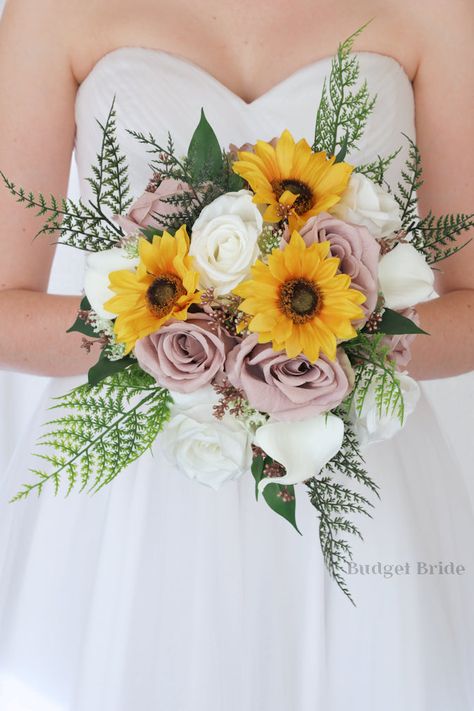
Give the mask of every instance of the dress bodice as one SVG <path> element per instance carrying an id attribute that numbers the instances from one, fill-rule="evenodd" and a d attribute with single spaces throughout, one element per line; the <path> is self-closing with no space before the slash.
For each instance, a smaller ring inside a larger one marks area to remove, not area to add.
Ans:
<path id="1" fill-rule="evenodd" d="M 331 57 L 320 59 L 301 68 L 250 103 L 246 102 L 198 65 L 177 55 L 149 48 L 123 46 L 105 54 L 94 66 L 79 88 L 76 97 L 75 114 L 77 130 L 75 140 L 76 157 L 83 195 L 88 194 L 89 188 L 86 178 L 99 146 L 100 130 L 95 120 L 104 121 L 115 93 L 116 98 L 118 141 L 129 162 L 132 193 L 138 196 L 144 189 L 149 178 L 148 157 L 145 147 L 129 134 L 126 129 L 152 133 L 158 141 L 165 143 L 169 131 L 179 154 L 184 154 L 203 108 L 222 146 L 270 139 L 288 128 L 297 140 L 304 137 L 312 144 L 316 113 L 325 77 L 330 73 Z M 346 159 L 359 164 L 390 153 L 404 143 L 401 133 L 414 137 L 414 106 L 412 85 L 402 66 L 393 57 L 371 52 L 358 52 L 361 81 L 367 80 L 370 94 L 377 94 L 376 105 L 357 153 Z M 396 180 L 404 154 L 403 150 L 387 175 L 390 181 Z"/>

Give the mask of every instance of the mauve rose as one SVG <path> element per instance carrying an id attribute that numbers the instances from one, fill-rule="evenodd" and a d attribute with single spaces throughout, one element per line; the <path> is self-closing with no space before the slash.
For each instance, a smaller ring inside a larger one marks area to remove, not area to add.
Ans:
<path id="1" fill-rule="evenodd" d="M 228 151 L 231 157 L 236 160 L 238 159 L 238 152 L 255 152 L 255 145 L 247 142 L 241 145 L 240 147 L 235 144 L 231 143 Z M 278 141 L 278 137 L 274 137 L 274 138 L 267 142 L 275 148 Z"/>
<path id="2" fill-rule="evenodd" d="M 390 346 L 389 357 L 396 362 L 399 368 L 405 368 L 411 360 L 411 345 L 417 334 L 397 334 L 395 335 L 388 335 L 383 338 L 383 343 Z M 403 316 L 411 320 L 418 326 L 420 326 L 420 320 L 417 311 L 413 308 L 408 308 L 399 312 Z"/>
<path id="3" fill-rule="evenodd" d="M 353 287 L 359 290 L 366 296 L 366 300 L 361 306 L 367 316 L 371 314 L 376 305 L 378 296 L 378 287 L 377 280 L 380 246 L 376 239 L 370 234 L 366 227 L 350 224 L 323 212 L 309 219 L 301 229 L 300 233 L 307 245 L 328 240 L 331 244 L 331 256 L 341 259 L 340 270 L 351 277 Z M 285 242 L 289 240 L 289 234 L 287 230 L 283 238 Z"/>
<path id="4" fill-rule="evenodd" d="M 152 192 L 146 192 L 133 203 L 127 215 L 114 215 L 115 222 L 119 224 L 127 234 L 136 232 L 141 227 L 155 227 L 159 229 L 165 229 L 167 224 L 151 213 L 157 213 L 165 216 L 177 211 L 177 206 L 170 203 L 165 199 L 185 191 L 189 188 L 185 183 L 169 178 L 162 181 L 156 191 Z"/>
<path id="5" fill-rule="evenodd" d="M 154 377 L 159 385 L 181 393 L 190 393 L 209 384 L 223 368 L 227 352 L 235 345 L 235 341 L 205 313 L 192 313 L 186 321 L 171 320 L 154 333 L 137 341 L 135 348 L 135 354 L 142 369 Z"/>
<path id="6" fill-rule="evenodd" d="M 258 410 L 267 412 L 277 420 L 300 420 L 326 412 L 339 405 L 353 386 L 353 372 L 346 354 L 339 348 L 336 360 L 332 362 L 323 355 L 313 364 L 304 356 L 289 358 L 285 352 L 273 350 L 270 344 L 258 344 L 258 334 L 252 334 L 235 346 L 227 357 L 225 369 L 228 378 L 232 385 L 243 390 L 251 406 Z"/>

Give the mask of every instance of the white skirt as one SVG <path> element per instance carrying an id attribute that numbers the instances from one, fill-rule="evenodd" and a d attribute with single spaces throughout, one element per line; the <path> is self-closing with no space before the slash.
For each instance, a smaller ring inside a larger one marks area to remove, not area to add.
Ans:
<path id="1" fill-rule="evenodd" d="M 402 432 L 391 441 L 371 446 L 366 452 L 368 470 L 381 487 L 381 501 L 375 503 L 374 517 L 358 521 L 366 540 L 354 542 L 354 567 L 347 580 L 357 606 L 352 606 L 326 572 L 319 545 L 317 516 L 303 486 L 297 487 L 297 520 L 303 536 L 256 498 L 251 473 L 216 492 L 186 478 L 163 460 L 158 439 L 153 449 L 94 496 L 73 491 L 67 499 L 46 486 L 41 496 L 8 503 L 24 482 L 31 481 L 35 443 L 50 396 L 65 393 L 83 378 L 60 378 L 52 381 L 40 407 L 28 425 L 8 470 L 0 479 L 0 711 L 317 711 L 467 711 L 473 707 L 474 585 L 473 509 L 462 470 L 444 437 L 432 409 L 424 396 Z"/>

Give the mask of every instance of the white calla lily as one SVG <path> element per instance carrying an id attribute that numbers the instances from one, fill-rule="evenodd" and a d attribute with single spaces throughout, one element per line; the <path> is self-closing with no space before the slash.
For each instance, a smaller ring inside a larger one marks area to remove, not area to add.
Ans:
<path id="1" fill-rule="evenodd" d="M 436 296 L 434 289 L 434 273 L 423 255 L 409 243 L 399 243 L 396 247 L 381 258 L 379 265 L 379 283 L 385 299 L 385 303 L 388 308 L 399 310 L 413 306 Z"/>
<path id="2" fill-rule="evenodd" d="M 115 271 L 127 269 L 132 271 L 138 264 L 138 257 L 130 257 L 124 249 L 116 247 L 102 251 L 88 254 L 86 261 L 86 268 L 84 280 L 84 290 L 87 298 L 93 310 L 101 317 L 107 319 L 115 318 L 116 315 L 104 309 L 103 304 L 115 295 L 109 288 L 109 273 Z"/>
<path id="3" fill-rule="evenodd" d="M 268 455 L 286 468 L 286 475 L 277 479 L 268 477 L 261 480 L 258 485 L 258 490 L 260 494 L 268 483 L 286 484 L 290 485 L 298 483 L 317 475 L 324 466 L 341 449 L 344 433 L 344 424 L 340 418 L 331 414 L 321 414 L 321 415 L 303 420 L 287 422 L 270 422 L 258 428 L 254 438 L 254 444 L 264 450 Z"/>

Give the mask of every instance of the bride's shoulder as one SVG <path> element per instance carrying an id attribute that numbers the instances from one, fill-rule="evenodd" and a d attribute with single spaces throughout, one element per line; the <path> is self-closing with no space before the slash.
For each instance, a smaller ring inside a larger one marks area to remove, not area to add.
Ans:
<path id="1" fill-rule="evenodd" d="M 472 37 L 474 18 L 474 3 L 470 0 L 432 0 L 417 0 L 416 4 L 407 0 L 403 4 L 410 7 L 408 18 L 411 17 L 422 43 L 428 46 L 433 42 L 437 43 L 442 35 L 444 45 L 448 46 L 463 37 Z"/>

